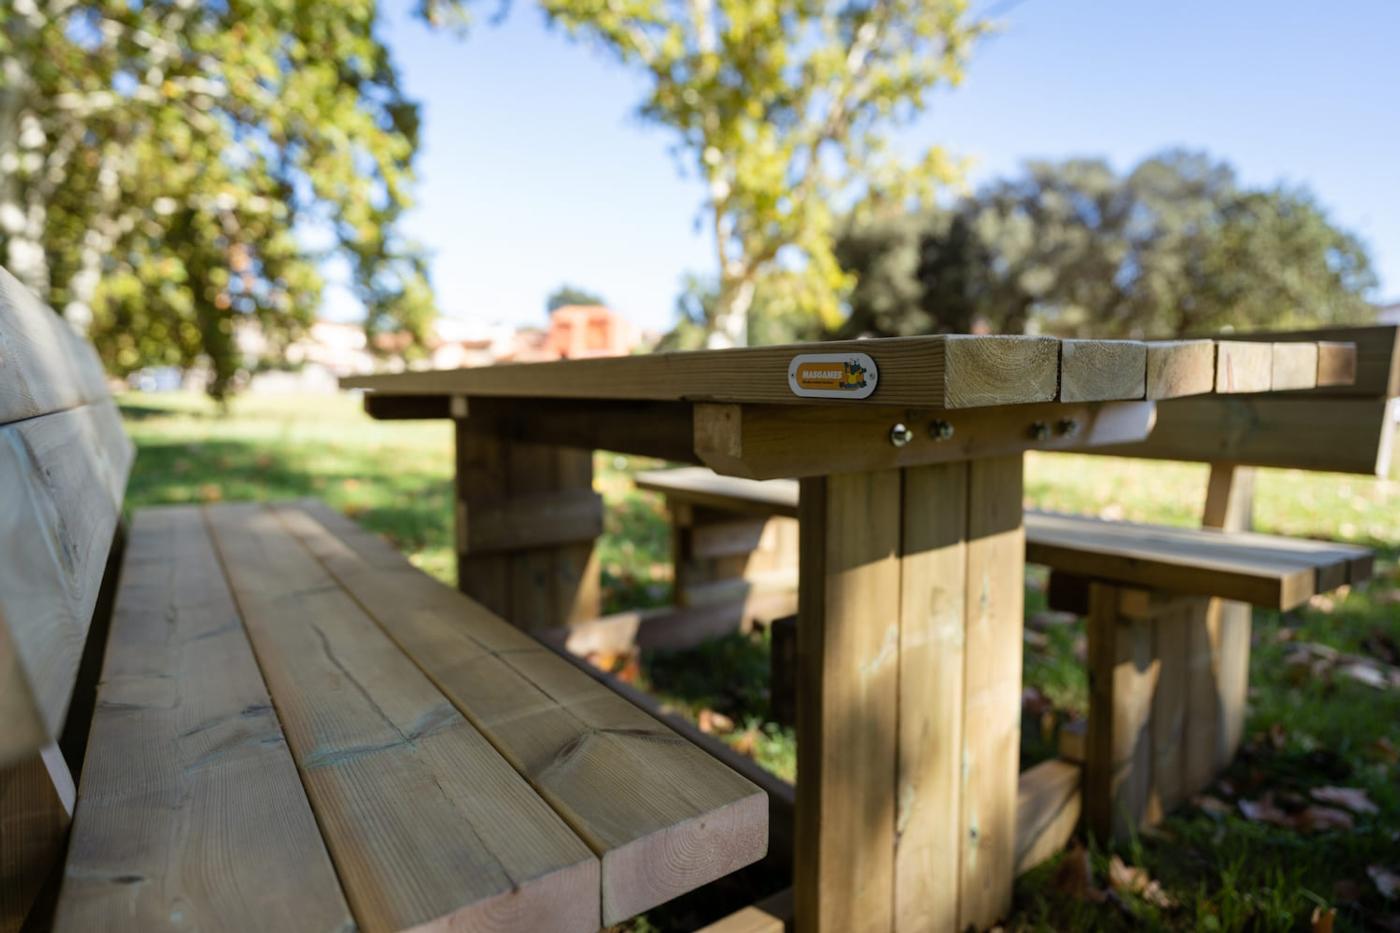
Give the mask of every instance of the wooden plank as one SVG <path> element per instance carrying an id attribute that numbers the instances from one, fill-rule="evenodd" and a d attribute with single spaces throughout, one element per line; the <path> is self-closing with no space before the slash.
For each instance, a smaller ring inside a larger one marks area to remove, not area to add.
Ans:
<path id="1" fill-rule="evenodd" d="M 1038 512 L 1027 513 L 1027 559 L 1073 575 L 1177 593 L 1222 596 L 1272 608 L 1290 609 L 1323 590 L 1322 581 L 1344 579 L 1353 563 L 1365 560 L 1368 549 L 1347 545 L 1249 533 L 1231 533 L 1103 521 L 1087 517 Z"/>
<path id="2" fill-rule="evenodd" d="M 898 726 L 894 884 L 895 931 L 954 929 L 958 926 L 960 825 L 948 815 L 961 809 L 965 592 L 961 584 L 967 573 L 968 464 L 955 463 L 906 469 L 904 473 L 899 639 Z"/>
<path id="3" fill-rule="evenodd" d="M 1243 737 L 1246 715 L 1252 623 L 1252 608 L 1238 602 L 1215 600 L 1207 610 L 1216 628 L 1214 672 L 1220 719 L 1217 731 L 1217 768 L 1223 768 L 1233 757 Z M 1251 529 L 1256 471 L 1227 464 L 1212 464 L 1201 526 L 1232 532 L 1243 532 Z M 1369 576 L 1369 551 L 1352 559 L 1319 569 L 1318 590 L 1339 586 L 1353 575 Z M 1365 565 L 1365 571 L 1354 570 L 1359 563 Z"/>
<path id="4" fill-rule="evenodd" d="M 1048 760 L 1021 773 L 1018 779 L 1015 874 L 1020 875 L 1059 853 L 1072 838 L 1080 818 L 1082 806 L 1082 770 L 1079 765 L 1064 761 Z"/>
<path id="5" fill-rule="evenodd" d="M 1310 391 L 1309 396 L 1400 397 L 1400 326 L 1388 324 L 1368 326 L 1344 326 L 1296 331 L 1231 334 L 1231 340 L 1272 342 L 1293 341 L 1352 343 L 1356 348 L 1355 380 L 1352 384 L 1317 388 Z"/>
<path id="6" fill-rule="evenodd" d="M 1147 344 L 1137 341 L 1073 339 L 1061 340 L 1061 363 L 1059 399 L 1064 402 L 1079 402 L 1140 399 L 1145 397 L 1147 361 Z"/>
<path id="7" fill-rule="evenodd" d="M 115 445 L 110 435 L 116 414 L 110 401 L 52 413 L 0 427 L 0 488 L 6 491 L 0 510 L 0 570 L 0 692 L 0 717 L 7 725 L 0 733 L 0 765 L 22 760 L 57 739 L 65 717 L 119 515 L 120 494 L 125 484 L 132 451 L 118 427 Z"/>
<path id="8" fill-rule="evenodd" d="M 694 647 L 710 639 L 745 630 L 756 620 L 771 620 L 793 614 L 797 608 L 795 589 L 787 592 L 751 593 L 738 601 L 689 607 L 663 606 L 640 610 L 630 610 L 571 625 L 532 632 L 533 636 L 554 647 L 563 648 L 580 657 L 599 652 L 623 653 L 638 649 L 652 651 L 674 651 Z"/>
<path id="9" fill-rule="evenodd" d="M 351 926 L 351 916 L 197 507 L 172 507 L 138 511 L 131 529 L 81 785 L 81 796 L 54 928 L 61 931 L 166 929 L 173 927 L 237 929 L 336 929 Z"/>
<path id="10" fill-rule="evenodd" d="M 1279 342 L 1272 344 L 1271 391 L 1309 389 L 1316 387 L 1319 355 L 1317 344 L 1310 342 Z"/>
<path id="11" fill-rule="evenodd" d="M 1358 357 L 1356 344 L 1351 342 L 1319 341 L 1317 345 L 1318 359 L 1316 382 L 1318 388 L 1352 386 L 1357 382 Z"/>
<path id="12" fill-rule="evenodd" d="M 602 860 L 602 922 L 614 924 L 761 858 L 767 847 L 767 802 L 762 791 L 556 656 L 551 650 L 403 562 L 391 570 L 383 554 L 367 560 L 387 545 L 325 509 L 278 508 L 282 521 L 447 698 L 566 820 Z"/>
<path id="13" fill-rule="evenodd" d="M 639 472 L 633 477 L 637 489 L 663 493 L 669 500 L 746 514 L 771 515 L 796 518 L 798 510 L 798 482 L 788 479 L 778 479 L 763 481 L 720 475 L 704 467 L 687 467 L 675 469 Z"/>
<path id="14" fill-rule="evenodd" d="M 1183 616 L 1187 626 L 1186 713 L 1182 751 L 1183 761 L 1183 794 L 1188 795 L 1198 792 L 1213 780 L 1218 770 L 1222 712 L 1217 683 L 1216 665 L 1219 649 L 1220 623 L 1219 613 L 1220 601 L 1203 599 L 1191 603 L 1191 609 Z"/>
<path id="15" fill-rule="evenodd" d="M 797 928 L 805 933 L 880 931 L 892 929 L 893 914 L 900 584 L 901 477 L 898 471 L 839 475 L 803 481 L 800 496 L 801 562 L 799 608 L 798 770 L 800 775 L 794 872 Z"/>
<path id="16" fill-rule="evenodd" d="M 464 555 L 529 549 L 583 541 L 592 543 L 603 531 L 603 507 L 601 497 L 588 489 L 573 488 L 552 490 L 510 499 L 480 500 L 464 503 L 459 530 L 458 548 Z"/>
<path id="17" fill-rule="evenodd" d="M 1169 399 L 1185 396 L 1207 394 L 1213 392 L 1215 377 L 1215 341 L 1203 340 L 1156 341 L 1147 343 L 1145 393 L 1146 399 Z"/>
<path id="18" fill-rule="evenodd" d="M 1150 622 L 1122 618 L 1118 610 L 1119 594 L 1116 587 L 1094 583 L 1090 593 L 1090 612 L 1087 622 L 1090 708 L 1084 776 L 1084 815 L 1087 826 L 1101 841 L 1126 839 L 1141 824 L 1146 813 L 1153 760 L 1150 727 L 1153 696 L 1159 672 L 1159 663 L 1153 658 Z"/>
<path id="19" fill-rule="evenodd" d="M 793 916 L 793 892 L 790 888 L 779 892 L 757 903 L 747 906 L 720 920 L 701 928 L 700 933 L 782 933 L 791 923 Z"/>
<path id="20" fill-rule="evenodd" d="M 103 370 L 93 349 L 77 335 L 64 319 L 45 305 L 4 269 L 0 266 L 0 425 L 57 412 L 108 398 Z"/>
<path id="21" fill-rule="evenodd" d="M 696 522 L 691 528 L 691 556 L 698 559 L 733 556 L 747 556 L 761 547 L 767 522 L 762 518 L 742 518 L 724 521 Z"/>
<path id="22" fill-rule="evenodd" d="M 1301 393 L 1298 397 L 1214 397 L 1183 399 L 1157 405 L 1156 426 L 1144 441 L 1083 449 L 1084 453 L 1159 459 L 1211 462 L 1385 476 L 1389 475 L 1397 403 L 1379 398 L 1330 398 Z"/>
<path id="23" fill-rule="evenodd" d="M 61 862 L 75 801 L 73 780 L 57 746 L 49 745 L 39 752 L 0 769 L 0 933 L 15 933 L 22 929 L 40 893 Z"/>
<path id="24" fill-rule="evenodd" d="M 438 690 L 268 509 L 253 505 L 207 507 L 206 516 L 324 837 L 360 926 L 367 929 L 404 929 L 426 924 L 489 928 L 495 917 L 507 916 L 521 929 L 592 931 L 599 925 L 599 865 L 594 854 Z"/>
<path id="25" fill-rule="evenodd" d="M 1015 860 L 1015 831 L 1020 729 L 1025 540 L 1022 519 L 1022 457 L 1016 456 L 974 462 L 969 466 L 963 736 L 961 807 L 961 882 L 959 927 L 988 928 L 1010 909 Z"/>
<path id="26" fill-rule="evenodd" d="M 1086 450 L 1099 445 L 1128 443 L 1146 438 L 1152 429 L 1155 403 L 1142 401 L 1019 406 L 977 413 L 853 406 L 775 406 L 697 405 L 695 415 L 695 450 L 700 459 L 717 473 L 759 479 L 802 477 L 833 473 L 890 469 L 1018 454 L 1025 450 Z M 901 447 L 891 443 L 891 429 L 898 423 L 912 429 L 912 438 Z M 931 430 L 937 422 L 953 427 L 953 437 L 939 440 Z"/>
<path id="27" fill-rule="evenodd" d="M 795 355 L 857 353 L 869 355 L 880 370 L 877 394 L 882 404 L 961 408 L 1051 401 L 1055 395 L 1058 372 L 1058 341 L 1048 337 L 955 335 L 910 337 L 577 360 L 530 364 L 511 364 L 446 371 L 355 377 L 341 381 L 343 386 L 393 394 L 661 400 L 701 400 L 727 402 L 794 404 L 805 402 L 788 387 L 788 366 Z M 823 407 L 834 403 L 817 401 Z"/>
<path id="28" fill-rule="evenodd" d="M 1221 394 L 1255 392 L 1268 392 L 1271 387 L 1273 353 L 1271 344 L 1232 340 L 1228 341 L 1223 340 L 1216 343 L 1216 367 L 1215 392 Z"/>
<path id="29" fill-rule="evenodd" d="M 1185 799 L 1183 744 L 1185 740 L 1188 688 L 1187 681 L 1190 644 L 1190 615 L 1195 598 L 1161 599 L 1149 624 L 1153 658 L 1159 667 L 1156 685 L 1151 701 L 1151 766 L 1145 817 L 1149 824 L 1157 822 Z"/>

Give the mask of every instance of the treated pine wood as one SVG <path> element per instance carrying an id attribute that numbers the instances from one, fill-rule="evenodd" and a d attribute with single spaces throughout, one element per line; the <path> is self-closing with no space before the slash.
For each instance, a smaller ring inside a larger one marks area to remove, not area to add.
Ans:
<path id="1" fill-rule="evenodd" d="M 1219 654 L 1220 632 L 1219 601 L 1202 599 L 1193 603 L 1182 619 L 1187 627 L 1186 695 L 1186 716 L 1181 754 L 1183 759 L 1183 793 L 1190 794 L 1202 789 L 1214 779 L 1219 767 L 1223 712 L 1218 690 L 1216 665 Z"/>
<path id="2" fill-rule="evenodd" d="M 63 318 L 42 303 L 36 296 L 0 266 L 0 425 L 31 418 L 103 400 L 108 397 L 102 366 L 92 348 L 76 334 Z"/>
<path id="3" fill-rule="evenodd" d="M 700 929 L 697 933 L 781 933 L 789 927 L 792 921 L 794 899 L 793 892 L 790 887 Z"/>
<path id="4" fill-rule="evenodd" d="M 1271 391 L 1313 389 L 1317 383 L 1319 353 L 1317 344 L 1312 342 L 1279 342 L 1272 344 Z"/>
<path id="5" fill-rule="evenodd" d="M 624 653 L 638 649 L 652 651 L 673 651 L 695 647 L 710 639 L 746 630 L 756 621 L 774 620 L 795 613 L 797 605 L 795 587 L 787 592 L 751 593 L 736 601 L 683 607 L 667 606 L 619 612 L 581 623 L 533 632 L 533 636 L 554 647 L 563 648 L 580 657 L 599 652 Z"/>
<path id="6" fill-rule="evenodd" d="M 500 502 L 508 497 L 508 444 L 499 438 L 469 430 L 465 419 L 454 419 L 455 438 L 454 505 L 454 526 L 458 543 L 466 538 L 467 512 L 475 502 Z M 499 553 L 473 554 L 458 547 L 456 557 L 458 589 L 491 611 L 509 618 L 511 610 L 511 595 L 509 573 L 510 555 Z"/>
<path id="7" fill-rule="evenodd" d="M 962 790 L 964 622 L 968 609 L 962 584 L 967 574 L 968 463 L 952 463 L 904 470 L 899 628 L 898 729 L 894 885 L 895 931 L 952 929 L 958 926 L 960 825 L 948 815 L 959 812 Z"/>
<path id="8" fill-rule="evenodd" d="M 1071 838 L 1080 819 L 1082 807 L 1082 767 L 1070 762 L 1052 759 L 1036 765 L 1020 774 L 1018 782 L 1015 874 L 1021 875 L 1062 851 Z"/>
<path id="9" fill-rule="evenodd" d="M 1316 379 L 1316 384 L 1318 388 L 1352 386 L 1357 382 L 1357 369 L 1358 357 L 1356 344 L 1352 342 L 1318 341 L 1317 346 L 1318 361 Z"/>
<path id="10" fill-rule="evenodd" d="M 1381 398 L 1335 398 L 1303 393 L 1295 397 L 1212 397 L 1183 399 L 1157 405 L 1156 426 L 1144 441 L 1083 449 L 1085 453 L 1157 459 L 1234 463 L 1247 465 L 1385 476 L 1389 474 L 1397 408 L 1394 401 Z"/>
<path id="11" fill-rule="evenodd" d="M 1158 676 L 1151 702 L 1151 767 L 1144 818 L 1149 824 L 1157 822 L 1185 799 L 1183 743 L 1185 739 L 1187 704 L 1187 667 L 1189 659 L 1189 620 L 1196 598 L 1160 598 L 1149 623 L 1153 657 L 1158 665 Z"/>
<path id="12" fill-rule="evenodd" d="M 897 469 L 803 480 L 800 499 L 801 559 L 798 644 L 800 670 L 797 706 L 799 788 L 794 872 L 797 928 L 802 931 L 882 931 L 893 927 L 893 908 L 900 590 L 901 477 Z"/>
<path id="13" fill-rule="evenodd" d="M 1220 394 L 1270 391 L 1271 385 L 1273 357 L 1272 344 L 1232 340 L 1222 341 L 1216 343 L 1216 367 L 1215 392 Z"/>
<path id="14" fill-rule="evenodd" d="M 1339 582 L 1359 582 L 1369 576 L 1368 549 L 1346 545 L 1249 533 L 1209 531 L 1106 521 L 1077 516 L 1027 512 L 1027 560 L 1078 576 L 1179 593 L 1227 597 L 1270 608 L 1289 610 Z"/>
<path id="15" fill-rule="evenodd" d="M 1058 372 L 1058 343 L 1054 338 L 1013 336 L 928 336 L 605 358 L 530 364 L 511 364 L 447 371 L 356 377 L 342 381 L 342 386 L 395 394 L 454 394 L 488 396 L 790 403 L 804 402 L 788 388 L 788 366 L 794 355 L 817 353 L 865 353 L 873 359 L 879 370 L 878 396 L 883 404 L 962 408 L 1050 401 L 1055 395 Z"/>
<path id="16" fill-rule="evenodd" d="M 171 507 L 139 510 L 131 528 L 81 786 L 80 801 L 54 926 L 59 931 L 186 929 L 339 929 L 353 921 L 197 507 Z"/>
<path id="17" fill-rule="evenodd" d="M 1400 326 L 1389 324 L 1368 326 L 1348 326 L 1284 332 L 1262 332 L 1231 335 L 1231 340 L 1273 342 L 1292 341 L 1342 343 L 1355 345 L 1355 379 L 1348 384 L 1323 386 L 1311 391 L 1309 396 L 1342 396 L 1393 397 L 1400 396 Z"/>
<path id="18" fill-rule="evenodd" d="M 0 532 L 0 632 L 0 720 L 7 724 L 0 732 L 0 766 L 23 759 L 56 740 L 63 725 L 119 516 L 119 505 L 132 454 L 110 401 L 60 411 L 0 427 Z"/>
<path id="19" fill-rule="evenodd" d="M 1152 428 L 1155 403 L 1143 401 L 1018 406 L 978 412 L 893 409 L 856 406 L 779 406 L 697 405 L 695 413 L 695 452 L 716 473 L 759 479 L 802 477 L 834 473 L 879 470 L 1019 454 L 1025 450 L 1080 450 L 1108 444 L 1117 445 L 1145 439 Z M 899 448 L 890 442 L 891 427 L 899 422 L 914 432 L 910 442 Z M 935 420 L 950 423 L 955 431 L 951 439 L 937 441 L 929 431 Z"/>
<path id="20" fill-rule="evenodd" d="M 67 765 L 56 745 L 49 745 L 39 752 L 0 768 L 0 933 L 17 933 L 24 925 L 41 891 L 61 862 L 75 801 L 73 781 Z"/>
<path id="21" fill-rule="evenodd" d="M 406 929 L 428 924 L 467 929 L 509 925 L 521 929 L 592 931 L 599 925 L 599 860 L 538 794 L 442 694 L 269 509 L 254 504 L 206 507 L 206 517 L 323 835 L 360 927 L 369 930 Z"/>
<path id="22" fill-rule="evenodd" d="M 1249 606 L 1225 600 L 1213 600 L 1206 610 L 1216 630 L 1215 647 L 1217 654 L 1213 664 L 1220 714 L 1218 730 L 1217 767 L 1224 767 L 1233 757 L 1243 737 L 1247 701 L 1250 647 L 1252 638 L 1252 613 Z M 1252 527 L 1255 480 L 1255 470 L 1227 464 L 1212 464 L 1202 518 L 1202 526 L 1229 532 L 1246 532 Z M 1359 583 L 1371 576 L 1369 551 L 1341 566 L 1319 567 L 1318 589 L 1331 589 L 1346 583 Z"/>
<path id="23" fill-rule="evenodd" d="M 602 917 L 605 924 L 616 923 L 761 858 L 766 850 L 767 802 L 761 790 L 555 655 L 552 651 L 402 561 L 392 570 L 383 542 L 323 508 L 278 508 L 281 521 L 453 704 L 566 820 L 602 860 Z"/>
<path id="24" fill-rule="evenodd" d="M 1016 780 L 1019 758 L 1025 540 L 1021 505 L 1023 490 L 1022 457 L 1018 456 L 971 462 L 969 466 L 966 593 L 968 597 L 965 627 L 962 779 L 960 816 L 961 840 L 960 929 L 972 924 L 980 929 L 989 927 L 1009 911 L 1015 860 Z"/>
<path id="25" fill-rule="evenodd" d="M 1119 611 L 1119 594 L 1116 587 L 1095 583 L 1090 589 L 1090 613 L 1087 621 L 1090 710 L 1084 771 L 1084 815 L 1087 826 L 1101 841 L 1126 839 L 1143 821 L 1147 811 L 1152 765 L 1151 724 L 1152 700 L 1161 668 L 1153 655 L 1150 622 L 1124 618 Z"/>
<path id="26" fill-rule="evenodd" d="M 459 530 L 458 548 L 461 554 L 478 554 L 502 551 L 514 551 L 595 540 L 603 531 L 603 509 L 601 497 L 589 489 L 546 490 L 530 497 L 492 501 L 486 500 L 464 503 Z"/>
<path id="27" fill-rule="evenodd" d="M 734 512 L 764 516 L 772 515 L 797 518 L 798 484 L 794 480 L 782 479 L 762 481 L 719 475 L 706 468 L 687 467 L 676 469 L 647 471 L 636 474 L 634 482 L 638 489 L 663 493 L 669 500 Z"/>
<path id="28" fill-rule="evenodd" d="M 1213 391 L 1215 376 L 1215 343 L 1211 340 L 1156 341 L 1147 343 L 1146 359 L 1145 398 L 1150 399 L 1170 399 L 1184 396 L 1208 394 Z"/>
<path id="29" fill-rule="evenodd" d="M 1141 399 L 1146 396 L 1147 344 L 1137 341 L 1121 340 L 1067 339 L 1061 341 L 1060 382 L 1059 399 L 1064 402 L 1080 402 Z"/>

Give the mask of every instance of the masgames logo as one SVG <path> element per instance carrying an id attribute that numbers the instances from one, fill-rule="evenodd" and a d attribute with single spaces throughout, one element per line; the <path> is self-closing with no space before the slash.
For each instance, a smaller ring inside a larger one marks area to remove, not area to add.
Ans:
<path id="1" fill-rule="evenodd" d="M 873 393 L 878 379 L 878 370 L 872 358 L 862 353 L 848 354 L 806 354 L 793 357 L 788 369 L 789 387 L 794 394 L 801 397 L 862 399 Z"/>

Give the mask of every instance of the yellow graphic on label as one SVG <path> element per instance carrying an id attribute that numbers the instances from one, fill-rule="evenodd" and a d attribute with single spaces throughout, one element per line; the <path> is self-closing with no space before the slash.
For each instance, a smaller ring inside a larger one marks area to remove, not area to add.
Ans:
<path id="1" fill-rule="evenodd" d="M 789 368 L 789 385 L 794 394 L 805 397 L 866 398 L 874 390 L 877 374 L 874 362 L 867 354 L 811 354 L 794 357 Z"/>

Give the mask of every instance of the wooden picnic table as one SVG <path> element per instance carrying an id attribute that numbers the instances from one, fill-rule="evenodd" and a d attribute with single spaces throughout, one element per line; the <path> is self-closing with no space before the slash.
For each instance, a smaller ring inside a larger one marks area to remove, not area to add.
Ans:
<path id="1" fill-rule="evenodd" d="M 458 586 L 524 629 L 545 628 L 598 615 L 592 541 L 601 531 L 601 503 L 591 489 L 591 451 L 601 449 L 707 465 L 722 475 L 800 478 L 798 785 L 794 877 L 796 926 L 803 931 L 932 930 L 989 926 L 1008 912 L 1013 876 L 1018 777 L 1024 563 L 1023 452 L 1131 444 L 1149 437 L 1158 399 L 1217 393 L 1265 393 L 1352 381 L 1356 347 L 1345 343 L 1061 340 L 1047 337 L 934 336 L 541 363 L 351 378 L 342 386 L 367 390 L 366 409 L 376 418 L 452 418 L 456 425 Z"/>

